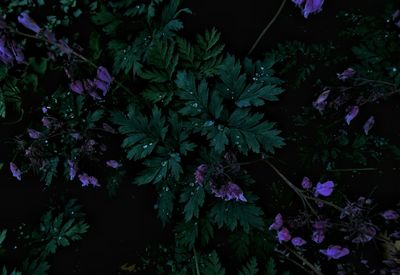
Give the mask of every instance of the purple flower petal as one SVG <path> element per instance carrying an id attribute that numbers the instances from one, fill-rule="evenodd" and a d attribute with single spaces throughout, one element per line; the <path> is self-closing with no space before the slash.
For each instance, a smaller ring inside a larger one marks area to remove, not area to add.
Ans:
<path id="1" fill-rule="evenodd" d="M 81 183 L 82 183 L 82 187 L 84 187 L 88 186 L 90 182 L 89 179 L 90 177 L 85 173 L 81 174 L 78 177 Z"/>
<path id="2" fill-rule="evenodd" d="M 359 107 L 357 106 L 349 106 L 351 107 L 347 108 L 347 113 L 345 117 L 345 120 L 348 125 L 350 125 L 350 122 L 356 117 L 359 112 Z"/>
<path id="3" fill-rule="evenodd" d="M 270 225 L 269 230 L 279 230 L 283 225 L 283 219 L 281 214 L 279 213 L 275 216 L 274 223 Z"/>
<path id="4" fill-rule="evenodd" d="M 18 64 L 24 63 L 25 59 L 24 53 L 23 52 L 21 48 L 16 45 L 15 41 L 11 41 L 9 44 L 15 59 L 16 60 Z"/>
<path id="5" fill-rule="evenodd" d="M 285 228 L 282 228 L 279 232 L 278 230 L 277 236 L 280 243 L 283 241 L 285 242 L 290 241 L 291 237 L 290 233 L 288 229 L 284 227 Z"/>
<path id="6" fill-rule="evenodd" d="M 89 179 L 89 184 L 90 184 L 94 187 L 100 187 L 100 183 L 99 185 L 98 182 L 97 178 L 93 177 L 95 176 L 90 176 Z"/>
<path id="7" fill-rule="evenodd" d="M 10 170 L 13 176 L 19 181 L 21 181 L 21 177 L 22 173 L 20 169 L 12 162 L 10 162 L 9 167 L 10 165 Z"/>
<path id="8" fill-rule="evenodd" d="M 70 89 L 74 92 L 78 94 L 83 94 L 84 88 L 83 84 L 81 80 L 76 80 L 71 83 L 70 84 Z"/>
<path id="9" fill-rule="evenodd" d="M 47 128 L 51 128 L 51 121 L 47 118 L 49 117 L 43 117 L 41 121 L 42 121 L 43 126 Z"/>
<path id="10" fill-rule="evenodd" d="M 72 53 L 72 50 L 67 43 L 67 42 L 61 39 L 59 39 L 56 44 L 60 51 L 68 56 Z"/>
<path id="11" fill-rule="evenodd" d="M 315 192 L 315 196 L 321 195 L 326 197 L 331 195 L 333 191 L 334 185 L 333 181 L 328 181 L 324 183 L 317 183 L 316 189 Z"/>
<path id="12" fill-rule="evenodd" d="M 322 243 L 325 238 L 325 235 L 323 231 L 321 230 L 317 230 L 312 233 L 312 240 L 316 243 Z"/>
<path id="13" fill-rule="evenodd" d="M 318 13 L 322 10 L 322 6 L 324 2 L 324 0 L 306 0 L 306 3 L 304 8 L 302 12 L 304 17 L 304 18 L 308 18 L 308 15 L 314 13 Z"/>
<path id="14" fill-rule="evenodd" d="M 39 33 L 41 29 L 36 23 L 29 15 L 28 13 L 24 12 L 18 16 L 18 20 L 22 25 L 36 33 Z"/>
<path id="15" fill-rule="evenodd" d="M 312 187 L 312 183 L 308 177 L 304 177 L 301 184 L 304 189 L 310 189 Z"/>
<path id="16" fill-rule="evenodd" d="M 39 139 L 42 135 L 42 133 L 33 129 L 28 128 L 28 134 L 30 138 L 35 139 Z"/>
<path id="17" fill-rule="evenodd" d="M 307 242 L 305 240 L 300 237 L 294 237 L 291 241 L 293 245 L 299 247 L 305 245 Z"/>
<path id="18" fill-rule="evenodd" d="M 196 183 L 202 186 L 203 184 L 205 175 L 207 171 L 208 167 L 206 164 L 200 164 L 196 169 L 195 174 L 194 172 L 195 178 L 195 183 Z"/>
<path id="19" fill-rule="evenodd" d="M 363 127 L 364 132 L 367 136 L 370 130 L 373 126 L 375 122 L 374 116 L 369 117 L 368 119 L 363 126 Z"/>
<path id="20" fill-rule="evenodd" d="M 120 163 L 115 160 L 108 160 L 107 162 L 106 160 L 106 165 L 112 168 L 116 169 L 120 167 L 121 165 Z"/>
<path id="21" fill-rule="evenodd" d="M 14 57 L 12 53 L 6 45 L 6 41 L 5 37 L 1 37 L 0 40 L 0 59 L 3 63 L 8 64 L 12 64 L 14 59 Z"/>
<path id="22" fill-rule="evenodd" d="M 103 92 L 103 96 L 105 96 L 107 93 L 109 89 L 109 84 L 101 80 L 97 79 L 95 79 L 94 82 L 95 86 Z"/>
<path id="23" fill-rule="evenodd" d="M 342 72 L 343 73 L 337 74 L 338 79 L 343 81 L 352 77 L 356 74 L 356 71 L 354 69 L 350 68 L 347 69 Z"/>
<path id="24" fill-rule="evenodd" d="M 78 170 L 76 162 L 74 162 L 70 160 L 67 161 L 69 168 L 69 172 L 70 180 L 73 180 L 74 179 L 76 175 Z"/>
<path id="25" fill-rule="evenodd" d="M 101 66 L 99 66 L 97 72 L 97 78 L 103 81 L 108 84 L 110 84 L 112 80 L 112 78 L 108 71 L 105 67 Z"/>
<path id="26" fill-rule="evenodd" d="M 328 259 L 338 259 L 345 256 L 349 254 L 349 249 L 341 247 L 342 246 L 336 245 L 332 245 L 325 249 L 321 249 L 320 252 L 328 257 Z"/>
<path id="27" fill-rule="evenodd" d="M 393 210 L 387 210 L 385 211 L 381 214 L 384 219 L 389 220 L 395 220 L 399 218 L 399 216 L 398 212 L 397 212 Z"/>

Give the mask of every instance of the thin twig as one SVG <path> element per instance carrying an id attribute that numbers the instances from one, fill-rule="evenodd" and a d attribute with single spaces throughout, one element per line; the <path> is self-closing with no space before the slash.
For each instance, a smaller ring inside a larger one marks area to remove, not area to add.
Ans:
<path id="1" fill-rule="evenodd" d="M 318 275 L 323 275 L 323 273 L 312 264 L 306 259 L 295 251 L 290 248 L 289 247 L 285 245 L 286 249 L 287 249 L 298 258 L 305 264 L 312 269 L 313 272 Z"/>
<path id="2" fill-rule="evenodd" d="M 264 29 L 255 42 L 251 48 L 248 53 L 249 56 L 256 47 L 262 38 L 275 21 L 281 12 L 286 2 L 286 0 L 283 0 L 281 4 L 281 5 L 278 10 L 274 16 L 268 24 Z"/>

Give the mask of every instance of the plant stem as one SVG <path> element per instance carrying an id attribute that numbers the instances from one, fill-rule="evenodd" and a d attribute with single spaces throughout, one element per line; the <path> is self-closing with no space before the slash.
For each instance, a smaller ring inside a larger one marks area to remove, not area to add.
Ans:
<path id="1" fill-rule="evenodd" d="M 281 4 L 281 5 L 278 10 L 274 16 L 268 24 L 264 29 L 255 42 L 252 46 L 248 53 L 248 55 L 250 55 L 256 47 L 262 38 L 268 30 L 276 20 L 279 15 L 283 9 L 284 6 L 286 2 L 286 0 L 283 0 Z"/>
<path id="2" fill-rule="evenodd" d="M 286 249 L 287 249 L 298 258 L 312 270 L 315 274 L 319 275 L 323 275 L 323 273 L 312 264 L 306 259 L 295 251 L 290 248 L 289 247 L 285 245 Z"/>
<path id="3" fill-rule="evenodd" d="M 199 265 L 197 257 L 197 255 L 195 247 L 193 247 L 193 250 L 195 262 L 196 271 L 196 275 L 200 275 Z"/>

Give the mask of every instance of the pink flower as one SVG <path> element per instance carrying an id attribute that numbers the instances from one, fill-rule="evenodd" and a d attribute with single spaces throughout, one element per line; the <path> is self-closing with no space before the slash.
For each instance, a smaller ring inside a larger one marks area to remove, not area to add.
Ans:
<path id="1" fill-rule="evenodd" d="M 36 33 L 39 33 L 41 29 L 36 23 L 29 15 L 28 13 L 24 12 L 18 16 L 18 20 L 22 25 Z"/>
<path id="2" fill-rule="evenodd" d="M 347 111 L 347 113 L 345 117 L 345 120 L 348 125 L 350 125 L 350 123 L 357 115 L 359 111 L 359 107 L 357 106 L 352 106 L 348 107 L 346 111 Z"/>
<path id="3" fill-rule="evenodd" d="M 301 184 L 304 189 L 310 189 L 312 186 L 312 184 L 309 178 L 308 177 L 304 177 Z"/>
<path id="4" fill-rule="evenodd" d="M 305 245 L 307 242 L 305 240 L 300 237 L 294 237 L 291 241 L 293 245 L 299 247 Z"/>
<path id="5" fill-rule="evenodd" d="M 280 243 L 283 241 L 286 242 L 290 240 L 291 238 L 291 236 L 289 230 L 287 228 L 283 227 L 279 232 L 278 230 L 277 236 Z"/>
<path id="6" fill-rule="evenodd" d="M 279 213 L 275 216 L 274 223 L 270 225 L 269 230 L 279 230 L 283 225 L 283 219 L 281 214 Z"/>
<path id="7" fill-rule="evenodd" d="M 331 195 L 333 191 L 334 185 L 333 181 L 328 181 L 324 183 L 322 183 L 318 182 L 316 188 L 315 192 L 315 196 L 321 195 L 327 197 Z"/>
<path id="8" fill-rule="evenodd" d="M 367 136 L 370 130 L 373 126 L 375 122 L 374 116 L 371 116 L 365 123 L 363 127 L 364 132 Z"/>
<path id="9" fill-rule="evenodd" d="M 10 162 L 9 167 L 10 165 L 10 170 L 13 176 L 19 181 L 21 181 L 21 177 L 22 173 L 20 169 L 12 162 Z"/>
<path id="10" fill-rule="evenodd" d="M 338 259 L 349 254 L 349 249 L 345 248 L 340 247 L 342 246 L 336 245 L 332 245 L 325 249 L 321 249 L 320 252 L 328 257 L 328 259 Z"/>
<path id="11" fill-rule="evenodd" d="M 338 79 L 343 81 L 352 77 L 356 74 L 356 71 L 354 69 L 350 68 L 347 69 L 343 71 L 343 72 L 339 74 L 339 72 L 337 75 Z"/>

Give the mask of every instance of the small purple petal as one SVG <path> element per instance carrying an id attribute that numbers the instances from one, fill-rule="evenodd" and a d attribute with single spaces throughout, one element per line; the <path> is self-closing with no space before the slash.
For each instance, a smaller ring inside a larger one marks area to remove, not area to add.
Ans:
<path id="1" fill-rule="evenodd" d="M 99 185 L 98 182 L 97 178 L 93 177 L 95 176 L 90 176 L 89 179 L 89 184 L 90 184 L 94 187 L 100 187 L 100 183 Z"/>
<path id="2" fill-rule="evenodd" d="M 18 167 L 12 162 L 10 162 L 9 167 L 10 165 L 10 170 L 12 174 L 15 178 L 17 178 L 18 181 L 21 181 L 21 177 L 22 173 Z"/>
<path id="3" fill-rule="evenodd" d="M 301 184 L 304 189 L 310 189 L 312 187 L 312 183 L 308 177 L 304 177 Z"/>
<path id="4" fill-rule="evenodd" d="M 356 71 L 354 69 L 350 68 L 347 69 L 342 72 L 343 73 L 337 74 L 338 79 L 343 81 L 352 77 L 356 74 Z"/>
<path id="5" fill-rule="evenodd" d="M 318 244 L 323 242 L 325 238 L 325 235 L 323 231 L 321 230 L 317 230 L 312 233 L 312 239 L 315 243 L 319 243 Z"/>
<path id="6" fill-rule="evenodd" d="M 350 122 L 356 117 L 359 112 L 359 107 L 357 106 L 352 106 L 348 108 L 347 109 L 347 113 L 345 117 L 345 120 L 348 125 L 350 125 Z"/>
<path id="7" fill-rule="evenodd" d="M 294 237 L 291 241 L 293 245 L 299 247 L 305 245 L 307 242 L 305 240 L 300 237 Z"/>
<path id="8" fill-rule="evenodd" d="M 283 225 L 283 219 L 281 214 L 279 213 L 275 216 L 274 223 L 270 225 L 269 230 L 279 230 Z"/>
<path id="9" fill-rule="evenodd" d="M 398 212 L 397 212 L 393 210 L 387 210 L 385 211 L 381 214 L 384 219 L 389 220 L 395 220 L 399 218 L 399 216 Z"/>
<path id="10" fill-rule="evenodd" d="M 81 183 L 82 183 L 82 187 L 84 187 L 88 186 L 90 182 L 89 179 L 90 177 L 85 173 L 81 174 L 78 177 Z"/>
<path id="11" fill-rule="evenodd" d="M 70 84 L 70 89 L 74 92 L 78 94 L 82 94 L 84 90 L 84 88 L 83 84 L 81 80 L 76 80 L 71 83 Z"/>
<path id="12" fill-rule="evenodd" d="M 340 247 L 342 246 L 336 245 L 332 245 L 325 249 L 321 249 L 320 252 L 328 257 L 328 259 L 338 259 L 345 256 L 349 254 L 349 249 L 345 248 Z"/>
<path id="13" fill-rule="evenodd" d="M 47 118 L 49 117 L 43 117 L 41 121 L 42 121 L 43 126 L 47 128 L 51 128 L 51 121 Z"/>
<path id="14" fill-rule="evenodd" d="M 24 12 L 18 16 L 18 20 L 22 25 L 36 33 L 39 33 L 41 29 L 36 23 L 29 15 L 28 13 Z"/>
<path id="15" fill-rule="evenodd" d="M 290 233 L 288 229 L 284 227 L 285 228 L 282 228 L 279 232 L 278 230 L 277 236 L 280 243 L 283 241 L 286 242 L 290 240 L 291 238 L 291 237 Z"/>
<path id="16" fill-rule="evenodd" d="M 95 79 L 94 82 L 95 86 L 103 92 L 103 96 L 105 96 L 107 93 L 109 89 L 109 84 L 104 82 L 104 81 L 97 79 Z"/>
<path id="17" fill-rule="evenodd" d="M 363 127 L 364 132 L 367 136 L 370 130 L 373 126 L 375 122 L 374 116 L 369 117 L 368 119 L 363 126 Z"/>
<path id="18" fill-rule="evenodd" d="M 28 128 L 28 134 L 30 138 L 35 139 L 39 139 L 42 135 L 42 133 L 33 129 Z"/>
<path id="19" fill-rule="evenodd" d="M 322 6 L 324 2 L 324 0 L 306 0 L 306 3 L 304 8 L 302 12 L 304 17 L 304 18 L 308 18 L 308 15 L 314 13 L 318 13 L 322 10 Z"/>
<path id="20" fill-rule="evenodd" d="M 108 160 L 107 162 L 106 160 L 106 165 L 112 168 L 116 169 L 120 167 L 121 165 L 120 163 L 115 160 Z"/>
<path id="21" fill-rule="evenodd" d="M 76 163 L 70 160 L 68 160 L 69 172 L 70 180 L 73 180 L 74 179 L 76 175 L 78 170 L 77 165 Z"/>
<path id="22" fill-rule="evenodd" d="M 195 178 L 195 183 L 196 183 L 202 186 L 203 184 L 205 175 L 207 171 L 208 167 L 206 164 L 200 164 L 196 169 L 195 174 L 194 172 Z"/>
<path id="23" fill-rule="evenodd" d="M 324 196 L 326 197 L 331 195 L 333 191 L 334 185 L 333 181 L 328 181 L 324 183 L 317 183 L 316 189 L 315 192 L 315 196 L 320 195 Z"/>
<path id="24" fill-rule="evenodd" d="M 110 84 L 112 80 L 112 78 L 108 71 L 105 67 L 101 66 L 99 66 L 97 72 L 97 78 L 103 81 L 108 84 Z"/>

